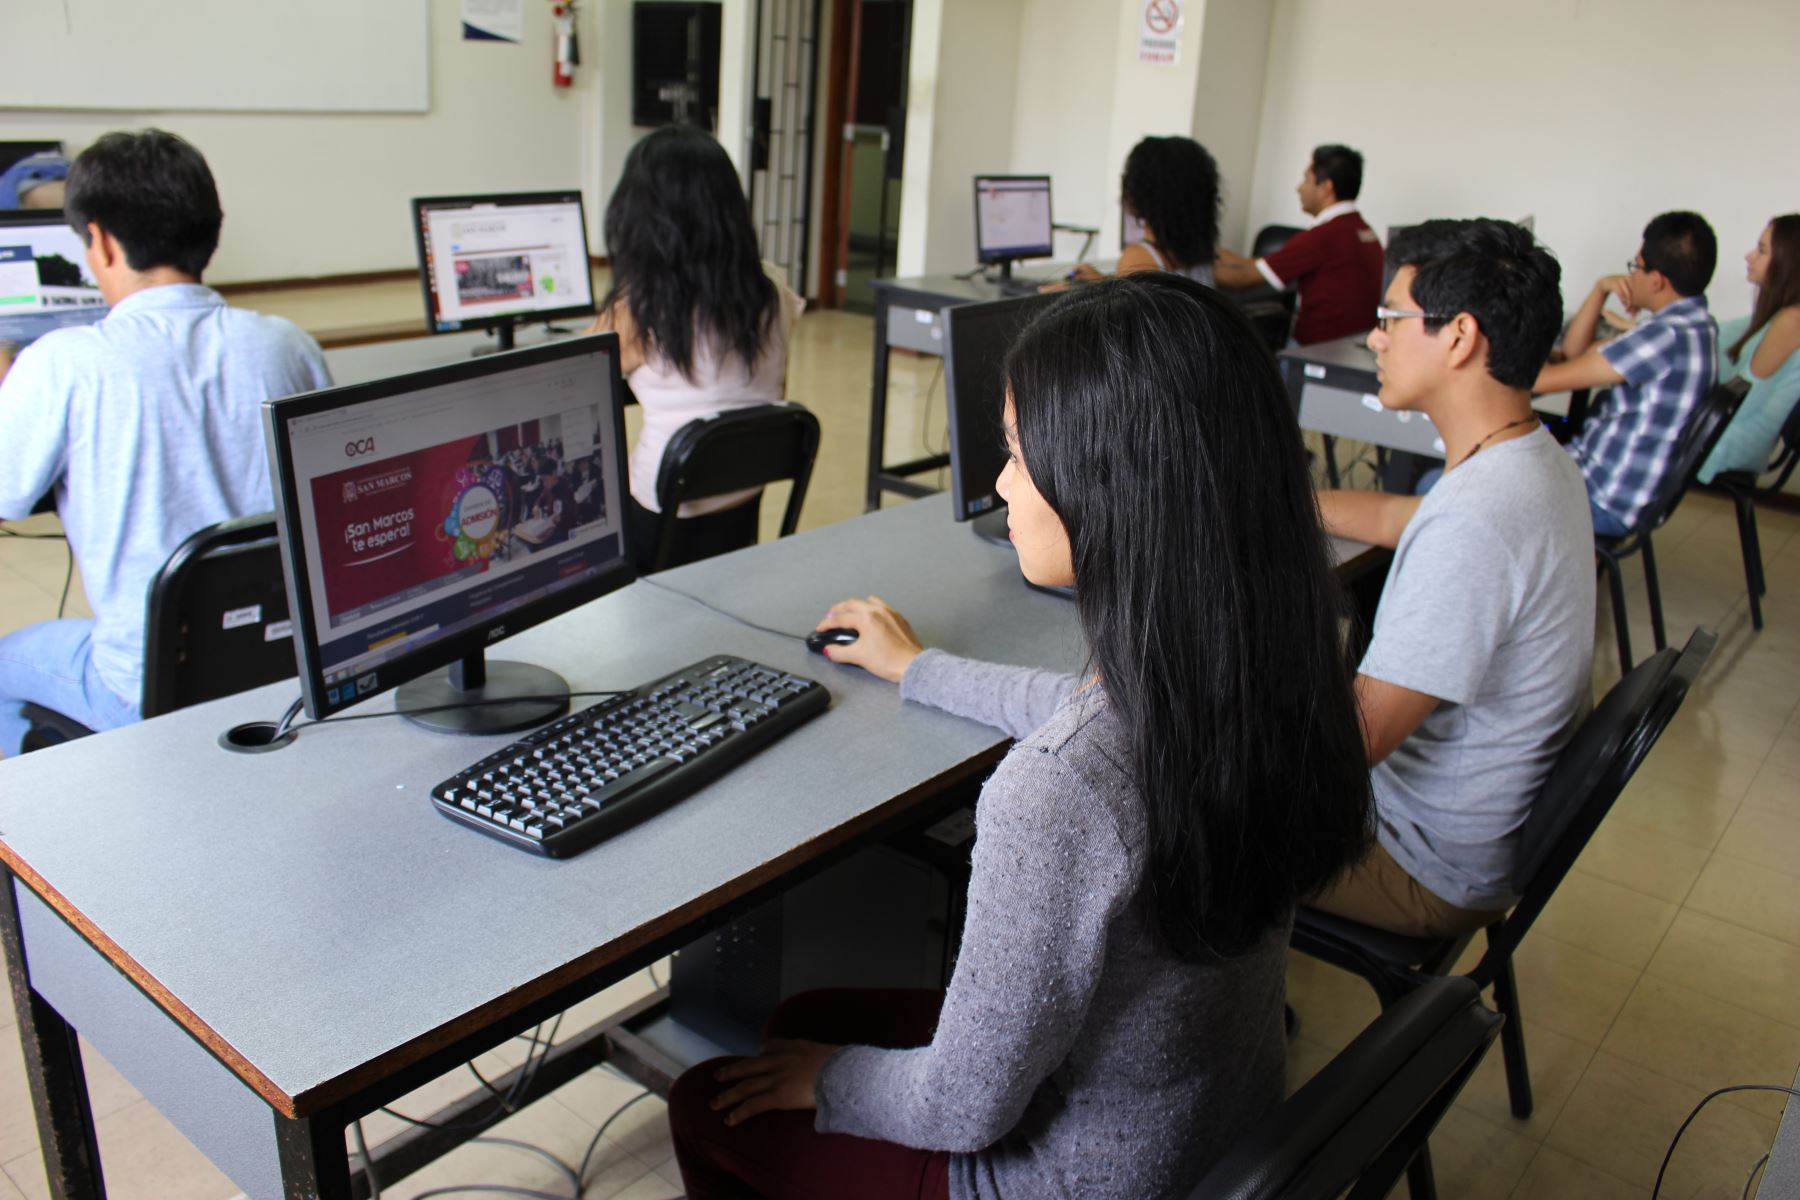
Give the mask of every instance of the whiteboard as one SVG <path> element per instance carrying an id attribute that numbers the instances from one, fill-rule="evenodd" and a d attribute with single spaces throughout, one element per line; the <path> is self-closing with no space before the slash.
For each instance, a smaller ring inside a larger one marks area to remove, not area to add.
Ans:
<path id="1" fill-rule="evenodd" d="M 429 0 L 0 0 L 0 108 L 56 109 L 425 112 L 429 107 Z"/>

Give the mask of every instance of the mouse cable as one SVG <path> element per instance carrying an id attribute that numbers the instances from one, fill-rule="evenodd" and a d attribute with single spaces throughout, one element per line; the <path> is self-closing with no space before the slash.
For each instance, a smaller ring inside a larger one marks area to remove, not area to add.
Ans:
<path id="1" fill-rule="evenodd" d="M 376 1174 L 373 1159 L 366 1142 L 360 1117 L 351 1124 L 350 1128 L 357 1155 L 361 1159 L 362 1171 L 366 1178 L 369 1193 L 368 1200 L 380 1200 L 381 1194 L 380 1186 Z"/>
<path id="2" fill-rule="evenodd" d="M 278 740 L 289 732 L 324 724 L 428 714 L 461 709 L 516 703 L 587 698 L 608 698 L 631 694 L 622 690 L 583 690 L 556 694 L 516 696 L 474 700 L 419 708 L 356 714 L 342 714 L 296 724 L 296 720 L 303 708 L 304 698 L 297 698 L 286 711 L 278 723 L 272 740 Z"/>
<path id="3" fill-rule="evenodd" d="M 641 1092 L 620 1104 L 617 1109 L 600 1124 L 588 1145 L 577 1168 L 578 1199 L 587 1186 L 585 1181 L 588 1169 L 607 1129 L 629 1109 L 654 1094 L 647 1086 Z"/>
<path id="4" fill-rule="evenodd" d="M 1748 1200 L 1759 1173 L 1762 1171 L 1772 1155 L 1772 1151 L 1765 1153 L 1752 1168 L 1747 1178 L 1744 1190 L 1742 1194 L 1742 1200 Z"/>
<path id="5" fill-rule="evenodd" d="M 1709 1093 L 1698 1102 L 1678 1129 L 1663 1157 L 1651 1195 L 1651 1200 L 1657 1200 L 1667 1168 L 1677 1145 L 1687 1129 L 1707 1104 L 1720 1096 L 1736 1092 L 1761 1091 L 1781 1093 L 1793 1097 L 1800 1098 L 1800 1089 L 1780 1085 L 1758 1084 L 1741 1084 L 1719 1088 Z"/>
<path id="6" fill-rule="evenodd" d="M 639 575 L 639 581 L 657 589 L 685 599 L 717 615 L 754 630 L 791 640 L 804 642 L 806 635 L 793 633 L 758 624 L 736 614 L 719 608 L 699 597 L 665 584 L 650 576 Z"/>

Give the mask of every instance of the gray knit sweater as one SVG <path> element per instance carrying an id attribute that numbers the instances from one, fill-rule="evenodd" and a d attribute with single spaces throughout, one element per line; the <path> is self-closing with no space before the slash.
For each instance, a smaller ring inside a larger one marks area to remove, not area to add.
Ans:
<path id="1" fill-rule="evenodd" d="M 1188 964 L 1163 949 L 1140 894 L 1146 869 L 1145 811 L 1127 770 L 1127 738 L 1099 686 L 1076 691 L 1071 677 L 975 662 L 927 650 L 902 680 L 902 696 L 990 724 L 1021 739 L 982 789 L 962 949 L 932 1044 L 908 1051 L 849 1046 L 830 1057 L 817 1079 L 817 1128 L 951 1153 L 951 1195 L 961 1200 L 1184 1198 L 1211 1164 L 1281 1095 L 1284 1064 L 1283 1010 L 1286 928 L 1274 931 L 1253 952 L 1238 958 Z"/>

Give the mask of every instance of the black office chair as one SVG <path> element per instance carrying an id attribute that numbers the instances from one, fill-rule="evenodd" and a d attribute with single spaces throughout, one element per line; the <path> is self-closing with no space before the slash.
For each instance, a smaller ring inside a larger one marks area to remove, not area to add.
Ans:
<path id="1" fill-rule="evenodd" d="M 1272 224 L 1262 227 L 1254 238 L 1251 258 L 1262 258 L 1277 251 L 1291 238 L 1302 231 L 1299 227 Z"/>
<path id="2" fill-rule="evenodd" d="M 818 419 L 805 407 L 788 401 L 722 412 L 695 420 L 682 427 L 667 444 L 659 470 L 656 491 L 660 510 L 655 555 L 650 571 L 659 571 L 695 560 L 695 554 L 682 552 L 677 514 L 680 503 L 791 479 L 793 486 L 778 536 L 789 536 L 796 528 L 821 437 Z M 756 526 L 747 523 L 744 547 L 756 542 Z"/>
<path id="3" fill-rule="evenodd" d="M 1634 773 L 1676 713 L 1716 643 L 1716 635 L 1697 628 L 1683 650 L 1663 649 L 1628 673 L 1581 724 L 1558 759 L 1521 832 L 1516 875 L 1522 899 L 1504 918 L 1486 927 L 1487 950 L 1466 977 L 1480 987 L 1494 986 L 1496 1008 L 1506 1021 L 1501 1037 L 1512 1113 L 1521 1120 L 1531 1115 L 1532 1101 L 1512 955 Z M 1299 950 L 1362 976 L 1372 985 L 1385 1009 L 1427 980 L 1450 970 L 1473 938 L 1467 934 L 1443 940 L 1403 936 L 1304 907 L 1297 914 L 1292 943 Z M 1415 1175 L 1413 1200 L 1430 1197 L 1428 1167 L 1424 1193 Z"/>
<path id="4" fill-rule="evenodd" d="M 1760 631 L 1764 627 L 1760 599 L 1767 592 L 1755 515 L 1755 500 L 1773 497 L 1783 490 L 1800 462 L 1800 400 L 1797 400 L 1784 419 L 1773 459 L 1760 475 L 1745 470 L 1718 473 L 1711 482 L 1732 497 L 1735 507 L 1746 578 L 1753 629 Z M 1757 486 L 1762 475 L 1776 474 L 1775 480 L 1767 486 Z"/>
<path id="5" fill-rule="evenodd" d="M 1428 1137 L 1472 1075 L 1500 1029 L 1502 1018 L 1482 1005 L 1478 987 L 1465 978 L 1427 980 L 1389 1007 L 1316 1075 L 1273 1111 L 1208 1172 L 1190 1200 L 1327 1200 L 1348 1194 L 1348 1200 L 1380 1200 L 1425 1151 Z"/>
<path id="6" fill-rule="evenodd" d="M 1738 378 L 1710 388 L 1688 420 L 1672 460 L 1656 492 L 1639 517 L 1636 527 L 1620 537 L 1596 536 L 1596 567 L 1606 578 L 1609 587 L 1621 672 L 1630 671 L 1633 662 L 1620 561 L 1633 553 L 1642 552 L 1654 647 L 1660 651 L 1666 647 L 1664 619 L 1651 535 L 1670 518 L 1746 394 L 1749 384 Z"/>
<path id="7" fill-rule="evenodd" d="M 176 549 L 152 581 L 148 592 L 141 714 L 148 718 L 297 675 L 292 638 L 281 630 L 289 616 L 274 515 L 262 514 L 218 523 L 191 536 Z M 42 706 L 26 704 L 23 711 L 31 725 L 22 748 L 28 751 L 93 733 L 85 725 Z"/>

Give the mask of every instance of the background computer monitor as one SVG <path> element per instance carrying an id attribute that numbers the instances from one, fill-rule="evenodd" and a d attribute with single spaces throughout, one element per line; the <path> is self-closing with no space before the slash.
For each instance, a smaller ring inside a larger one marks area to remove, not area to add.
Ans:
<path id="1" fill-rule="evenodd" d="M 412 210 L 428 330 L 433 334 L 487 328 L 498 330 L 501 349 L 511 349 L 516 322 L 593 314 L 594 308 L 584 214 L 579 191 L 413 199 Z"/>
<path id="2" fill-rule="evenodd" d="M 626 584 L 635 577 L 625 530 L 626 465 L 617 336 L 602 334 L 551 343 L 402 376 L 266 402 L 264 414 L 295 644 L 306 711 L 316 719 L 403 684 L 395 707 L 425 723 L 460 732 L 496 732 L 525 727 L 567 711 L 567 683 L 540 666 L 483 661 L 484 647 Z M 552 697 L 543 703 L 496 704 L 422 715 L 417 709 L 508 696 Z"/>
<path id="3" fill-rule="evenodd" d="M 975 220 L 978 260 L 982 263 L 1001 263 L 1003 277 L 1010 277 L 1010 264 L 1017 260 L 1048 257 L 1053 253 L 1052 209 L 1049 176 L 985 176 L 974 177 Z"/>
<path id="4" fill-rule="evenodd" d="M 0 211 L 0 344 L 24 346 L 46 333 L 65 326 L 94 323 L 104 317 L 109 310 L 85 258 L 85 246 L 59 210 Z"/>
<path id="5" fill-rule="evenodd" d="M 1057 299 L 1056 294 L 1046 293 L 955 306 L 945 311 L 944 357 L 950 445 L 953 516 L 958 521 L 977 520 L 978 534 L 1005 543 L 1005 510 L 994 485 L 1006 461 L 1002 420 L 1005 392 L 1004 357 L 1025 324 Z"/>

